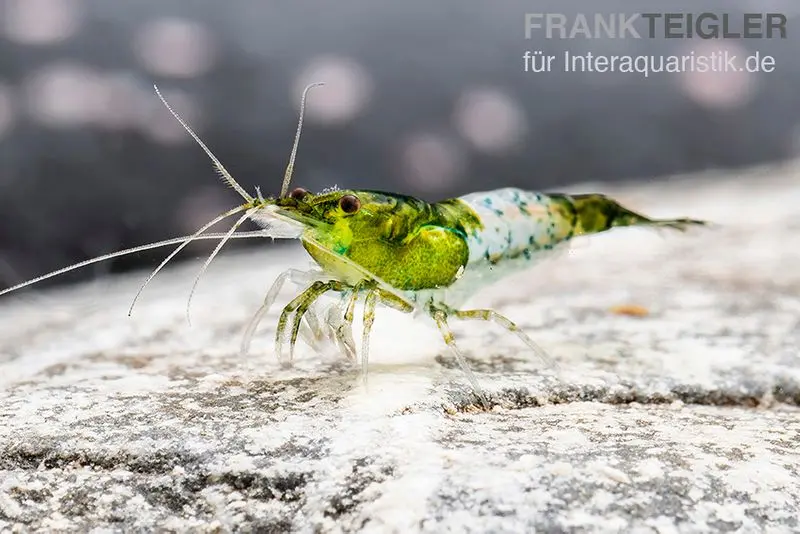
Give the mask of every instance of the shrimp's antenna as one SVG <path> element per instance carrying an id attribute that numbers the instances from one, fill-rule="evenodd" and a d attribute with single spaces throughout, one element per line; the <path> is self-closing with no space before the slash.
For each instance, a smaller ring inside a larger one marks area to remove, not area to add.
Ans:
<path id="1" fill-rule="evenodd" d="M 324 82 L 314 82 L 305 87 L 301 97 L 299 119 L 293 146 L 285 173 L 280 195 L 280 198 L 286 197 L 292 176 L 297 152 L 302 129 L 304 118 L 307 94 L 312 88 L 325 85 Z"/>
<path id="2" fill-rule="evenodd" d="M 0 291 L 0 296 L 10 293 L 42 281 L 83 267 L 118 257 L 141 252 L 165 246 L 184 243 L 189 239 L 198 240 L 218 239 L 226 237 L 235 239 L 265 237 L 269 237 L 268 230 L 258 230 L 235 233 L 229 236 L 224 233 L 213 233 L 196 236 L 182 236 L 118 251 L 100 256 L 74 264 L 29 280 L 4 289 Z"/>
<path id="3" fill-rule="evenodd" d="M 132 315 L 133 309 L 140 295 L 150 282 L 166 265 L 173 258 L 184 248 L 190 243 L 196 239 L 205 231 L 215 224 L 235 214 L 248 209 L 248 203 L 227 211 L 216 217 L 204 225 L 187 239 L 182 242 L 179 246 L 156 267 L 140 287 L 132 301 L 128 312 L 128 316 Z"/>
<path id="4" fill-rule="evenodd" d="M 206 145 L 199 137 L 170 105 L 163 96 L 155 83 L 154 89 L 157 96 L 172 115 L 198 144 L 205 152 L 212 161 L 216 169 L 226 184 L 232 188 L 249 203 L 254 200 L 232 176 Z"/>
<path id="5" fill-rule="evenodd" d="M 258 207 L 247 209 L 244 215 L 238 219 L 226 234 L 222 238 L 204 263 L 195 279 L 187 301 L 186 313 L 187 321 L 191 326 L 190 313 L 190 308 L 191 302 L 200 279 L 207 269 L 210 264 L 220 251 L 226 242 L 233 236 L 235 232 L 244 222 L 250 218 L 253 213 L 259 209 L 261 209 Z"/>

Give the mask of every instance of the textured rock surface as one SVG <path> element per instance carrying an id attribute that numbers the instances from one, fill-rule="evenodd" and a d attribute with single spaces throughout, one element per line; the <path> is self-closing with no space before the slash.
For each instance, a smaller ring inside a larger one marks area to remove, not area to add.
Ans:
<path id="1" fill-rule="evenodd" d="M 165 272 L 144 294 L 132 319 L 126 309 L 142 277 L 123 278 L 0 302 L 0 529 L 82 530 L 91 528 L 298 531 L 466 531 L 579 530 L 660 532 L 724 530 L 800 530 L 800 299 L 800 172 L 792 166 L 712 182 L 701 176 L 637 189 L 580 188 L 606 191 L 653 215 L 684 215 L 715 220 L 719 227 L 686 235 L 624 229 L 577 244 L 574 250 L 483 292 L 473 304 L 494 306 L 516 320 L 562 364 L 560 377 L 540 370 L 515 339 L 486 324 L 457 324 L 457 337 L 496 407 L 482 411 L 436 332 L 425 323 L 386 309 L 379 313 L 375 327 L 369 388 L 335 354 L 319 355 L 301 346 L 294 369 L 281 369 L 272 356 L 273 312 L 246 363 L 236 357 L 241 329 L 275 275 L 288 265 L 304 267 L 304 256 L 230 255 L 212 266 L 192 307 L 192 327 L 185 324 L 185 299 L 196 264 Z M 642 306 L 646 317 L 609 312 L 618 305 Z"/>

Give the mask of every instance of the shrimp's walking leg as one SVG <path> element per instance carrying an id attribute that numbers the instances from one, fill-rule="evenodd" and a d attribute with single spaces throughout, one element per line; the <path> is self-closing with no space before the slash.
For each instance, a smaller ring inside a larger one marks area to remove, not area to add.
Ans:
<path id="1" fill-rule="evenodd" d="M 346 340 L 352 350 L 345 353 L 349 360 L 355 360 L 357 353 L 353 336 L 352 327 L 355 307 L 363 285 L 363 281 L 359 281 L 353 288 L 347 300 L 347 305 L 343 307 L 344 312 L 341 318 L 337 318 L 335 329 L 336 338 L 342 340 Z"/>
<path id="2" fill-rule="evenodd" d="M 300 326 L 299 336 L 305 341 L 305 343 L 318 353 L 323 353 L 319 343 L 325 336 L 325 332 L 320 321 L 321 314 L 326 312 L 318 309 L 318 300 L 306 311 Z"/>
<path id="3" fill-rule="evenodd" d="M 344 319 L 346 304 L 352 295 L 345 292 L 338 304 L 329 306 L 325 319 L 325 324 L 330 330 L 330 338 L 334 340 L 342 353 L 350 360 L 355 360 L 356 354 L 356 349 L 355 342 L 352 335 L 352 328 L 346 323 Z"/>
<path id="4" fill-rule="evenodd" d="M 247 356 L 255 331 L 263 318 L 269 310 L 277 297 L 286 281 L 289 280 L 296 284 L 307 284 L 309 280 L 321 274 L 313 271 L 304 271 L 297 269 L 288 269 L 280 274 L 275 280 L 266 295 L 262 305 L 255 313 L 246 327 L 243 336 L 240 348 L 240 356 L 245 357 Z"/>
<path id="5" fill-rule="evenodd" d="M 363 321 L 362 346 L 361 351 L 361 368 L 362 380 L 367 384 L 368 370 L 369 348 L 369 338 L 375 317 L 375 313 L 379 295 L 380 294 L 378 289 L 373 288 L 366 294 Z"/>
<path id="6" fill-rule="evenodd" d="M 365 281 L 363 287 L 368 290 L 365 302 L 362 339 L 361 372 L 363 382 L 367 384 L 368 372 L 369 350 L 369 340 L 375 317 L 376 308 L 379 301 L 384 304 L 400 311 L 407 313 L 413 312 L 414 308 L 392 294 L 377 288 L 377 284 L 374 281 L 370 282 Z"/>
<path id="7" fill-rule="evenodd" d="M 314 293 L 310 293 L 297 308 L 295 317 L 290 330 L 291 334 L 290 357 L 290 362 L 293 357 L 293 352 L 299 330 L 304 325 L 303 320 L 309 320 L 309 312 L 320 297 L 328 291 L 344 292 L 347 286 L 336 280 L 332 280 L 325 282 L 319 281 L 314 284 L 319 288 Z M 322 335 L 321 329 L 317 335 Z"/>
<path id="8" fill-rule="evenodd" d="M 368 342 L 370 333 L 374 318 L 378 295 L 374 288 L 376 284 L 369 280 L 365 279 L 358 282 L 354 287 L 347 306 L 342 323 L 339 327 L 339 333 L 344 336 L 352 340 L 352 325 L 354 318 L 356 305 L 358 297 L 362 291 L 367 291 L 367 296 L 365 301 L 364 322 L 362 336 L 362 377 L 366 383 L 366 376 L 368 356 Z"/>
<path id="9" fill-rule="evenodd" d="M 351 296 L 351 291 L 342 291 L 339 303 L 331 303 L 326 307 L 321 307 L 317 300 L 306 310 L 300 325 L 299 335 L 309 346 L 319 354 L 324 353 L 320 342 L 327 340 L 334 342 L 341 353 L 350 360 L 354 360 L 356 356 L 355 343 L 352 336 L 352 328 L 344 320 L 345 308 Z"/>
<path id="10" fill-rule="evenodd" d="M 537 344 L 514 323 L 503 315 L 493 310 L 487 309 L 475 309 L 473 310 L 449 310 L 449 313 L 456 318 L 464 320 L 480 320 L 493 322 L 513 333 L 525 343 L 542 361 L 547 367 L 554 370 L 558 369 L 557 363 Z"/>
<path id="11" fill-rule="evenodd" d="M 436 322 L 443 336 L 446 343 L 455 357 L 462 370 L 466 375 L 468 380 L 472 386 L 474 391 L 483 403 L 484 407 L 488 409 L 490 406 L 484 392 L 471 369 L 470 369 L 466 360 L 455 342 L 454 336 L 447 322 L 447 313 L 443 310 L 437 310 L 435 309 L 430 311 L 433 318 Z"/>
<path id="12" fill-rule="evenodd" d="M 345 285 L 336 280 L 330 280 L 326 282 L 316 281 L 288 304 L 284 308 L 279 318 L 275 342 L 275 348 L 279 361 L 282 359 L 282 347 L 286 330 L 289 325 L 289 320 L 290 316 L 295 315 L 294 319 L 291 324 L 290 333 L 290 348 L 289 359 L 287 363 L 292 361 L 294 349 L 301 322 L 308 308 L 321 296 L 325 293 L 332 290 L 341 292 L 345 290 Z"/>
<path id="13" fill-rule="evenodd" d="M 376 285 L 374 281 L 365 279 L 356 283 L 352 288 L 349 297 L 342 317 L 334 316 L 333 310 L 329 310 L 328 320 L 328 324 L 334 331 L 335 338 L 340 347 L 349 359 L 355 360 L 356 354 L 355 344 L 352 332 L 352 328 L 355 312 L 355 308 L 359 296 L 362 291 L 374 289 Z M 377 303 L 373 303 L 372 321 L 374 321 L 374 308 Z M 366 338 L 362 337 L 364 339 L 368 339 L 370 330 L 366 330 Z M 367 317 L 365 308 L 365 319 Z M 362 351 L 364 350 L 362 341 Z M 371 322 L 369 327 L 371 330 Z"/>

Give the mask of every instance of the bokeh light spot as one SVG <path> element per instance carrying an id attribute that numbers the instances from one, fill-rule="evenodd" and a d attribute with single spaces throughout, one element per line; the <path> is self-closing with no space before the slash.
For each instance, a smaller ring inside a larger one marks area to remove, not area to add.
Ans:
<path id="1" fill-rule="evenodd" d="M 434 192 L 446 189 L 456 181 L 466 165 L 465 155 L 451 139 L 441 135 L 430 133 L 419 133 L 410 137 L 403 146 L 402 153 L 402 166 L 404 178 L 414 186 L 423 190 Z"/>
<path id="2" fill-rule="evenodd" d="M 24 91 L 27 96 L 28 111 L 35 120 L 50 127 L 72 127 L 81 125 L 94 120 L 96 103 L 104 96 L 99 74 L 88 66 L 77 63 L 62 62 L 46 65 L 32 72 L 23 82 Z"/>
<path id="3" fill-rule="evenodd" d="M 212 67 L 216 58 L 216 44 L 211 32 L 203 25 L 189 20 L 177 18 L 160 18 L 143 25 L 138 31 L 134 39 L 134 50 L 142 65 L 154 74 L 177 78 L 188 78 L 202 75 Z"/>
<path id="4" fill-rule="evenodd" d="M 32 45 L 47 45 L 56 44 L 69 38 L 77 32 L 83 19 L 83 7 L 78 0 L 5 0 L 4 10 L 0 10 L 3 15 L 0 19 L 0 23 L 7 38 L 19 44 Z"/>
<path id="5" fill-rule="evenodd" d="M 691 100 L 702 106 L 710 108 L 733 108 L 740 107 L 748 103 L 755 93 L 757 86 L 757 73 L 746 72 L 743 67 L 744 60 L 749 54 L 742 46 L 735 43 L 721 43 L 717 41 L 704 41 L 693 45 L 690 50 L 686 50 L 682 53 L 687 55 L 693 50 L 696 56 L 724 58 L 726 53 L 730 56 L 736 56 L 737 61 L 736 65 L 740 70 L 727 70 L 721 67 L 714 71 L 710 69 L 701 73 L 699 69 L 683 71 L 679 80 L 680 88 Z M 723 65 L 725 59 L 720 59 Z"/>
<path id="6" fill-rule="evenodd" d="M 140 124 L 140 117 L 144 114 L 151 103 L 149 101 L 156 98 L 152 90 L 146 91 L 141 83 L 130 72 L 112 72 L 101 74 L 99 78 L 99 87 L 97 100 L 95 104 L 93 121 L 98 126 L 109 129 L 118 129 L 135 128 Z"/>
<path id="7" fill-rule="evenodd" d="M 365 108 L 370 99 L 372 91 L 372 80 L 360 64 L 349 58 L 337 56 L 320 56 L 310 61 L 302 70 L 293 84 L 293 98 L 298 109 L 304 87 L 313 82 L 324 82 L 325 86 L 312 90 L 307 101 L 307 117 L 312 120 L 328 123 L 342 123 L 352 119 Z"/>
<path id="8" fill-rule="evenodd" d="M 477 149 L 483 151 L 493 153 L 501 153 L 519 145 L 522 141 L 527 129 L 527 125 L 524 111 L 521 106 L 504 93 L 494 89 L 473 89 L 464 92 L 457 102 L 454 117 L 455 126 L 459 133 Z"/>

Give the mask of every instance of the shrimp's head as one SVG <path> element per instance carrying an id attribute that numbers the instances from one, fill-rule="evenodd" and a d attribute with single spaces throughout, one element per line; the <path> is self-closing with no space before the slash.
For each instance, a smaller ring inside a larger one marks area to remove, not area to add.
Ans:
<path id="1" fill-rule="evenodd" d="M 261 203 L 262 208 L 253 215 L 254 220 L 265 227 L 270 234 L 280 238 L 298 238 L 307 237 L 324 244 L 336 253 L 343 253 L 356 243 L 364 244 L 383 239 L 404 239 L 413 229 L 429 204 L 411 197 L 374 191 L 336 190 L 314 194 L 302 188 L 296 188 L 285 197 L 264 199 Z"/>
<path id="2" fill-rule="evenodd" d="M 253 216 L 255 220 L 266 227 L 271 236 L 299 238 L 310 255 L 328 272 L 352 283 L 367 277 L 377 277 L 398 289 L 418 289 L 447 286 L 460 274 L 469 256 L 462 225 L 463 218 L 458 218 L 451 209 L 441 209 L 438 204 L 432 204 L 406 195 L 366 190 L 337 190 L 314 194 L 299 187 L 284 197 L 264 200 L 264 207 Z"/>

